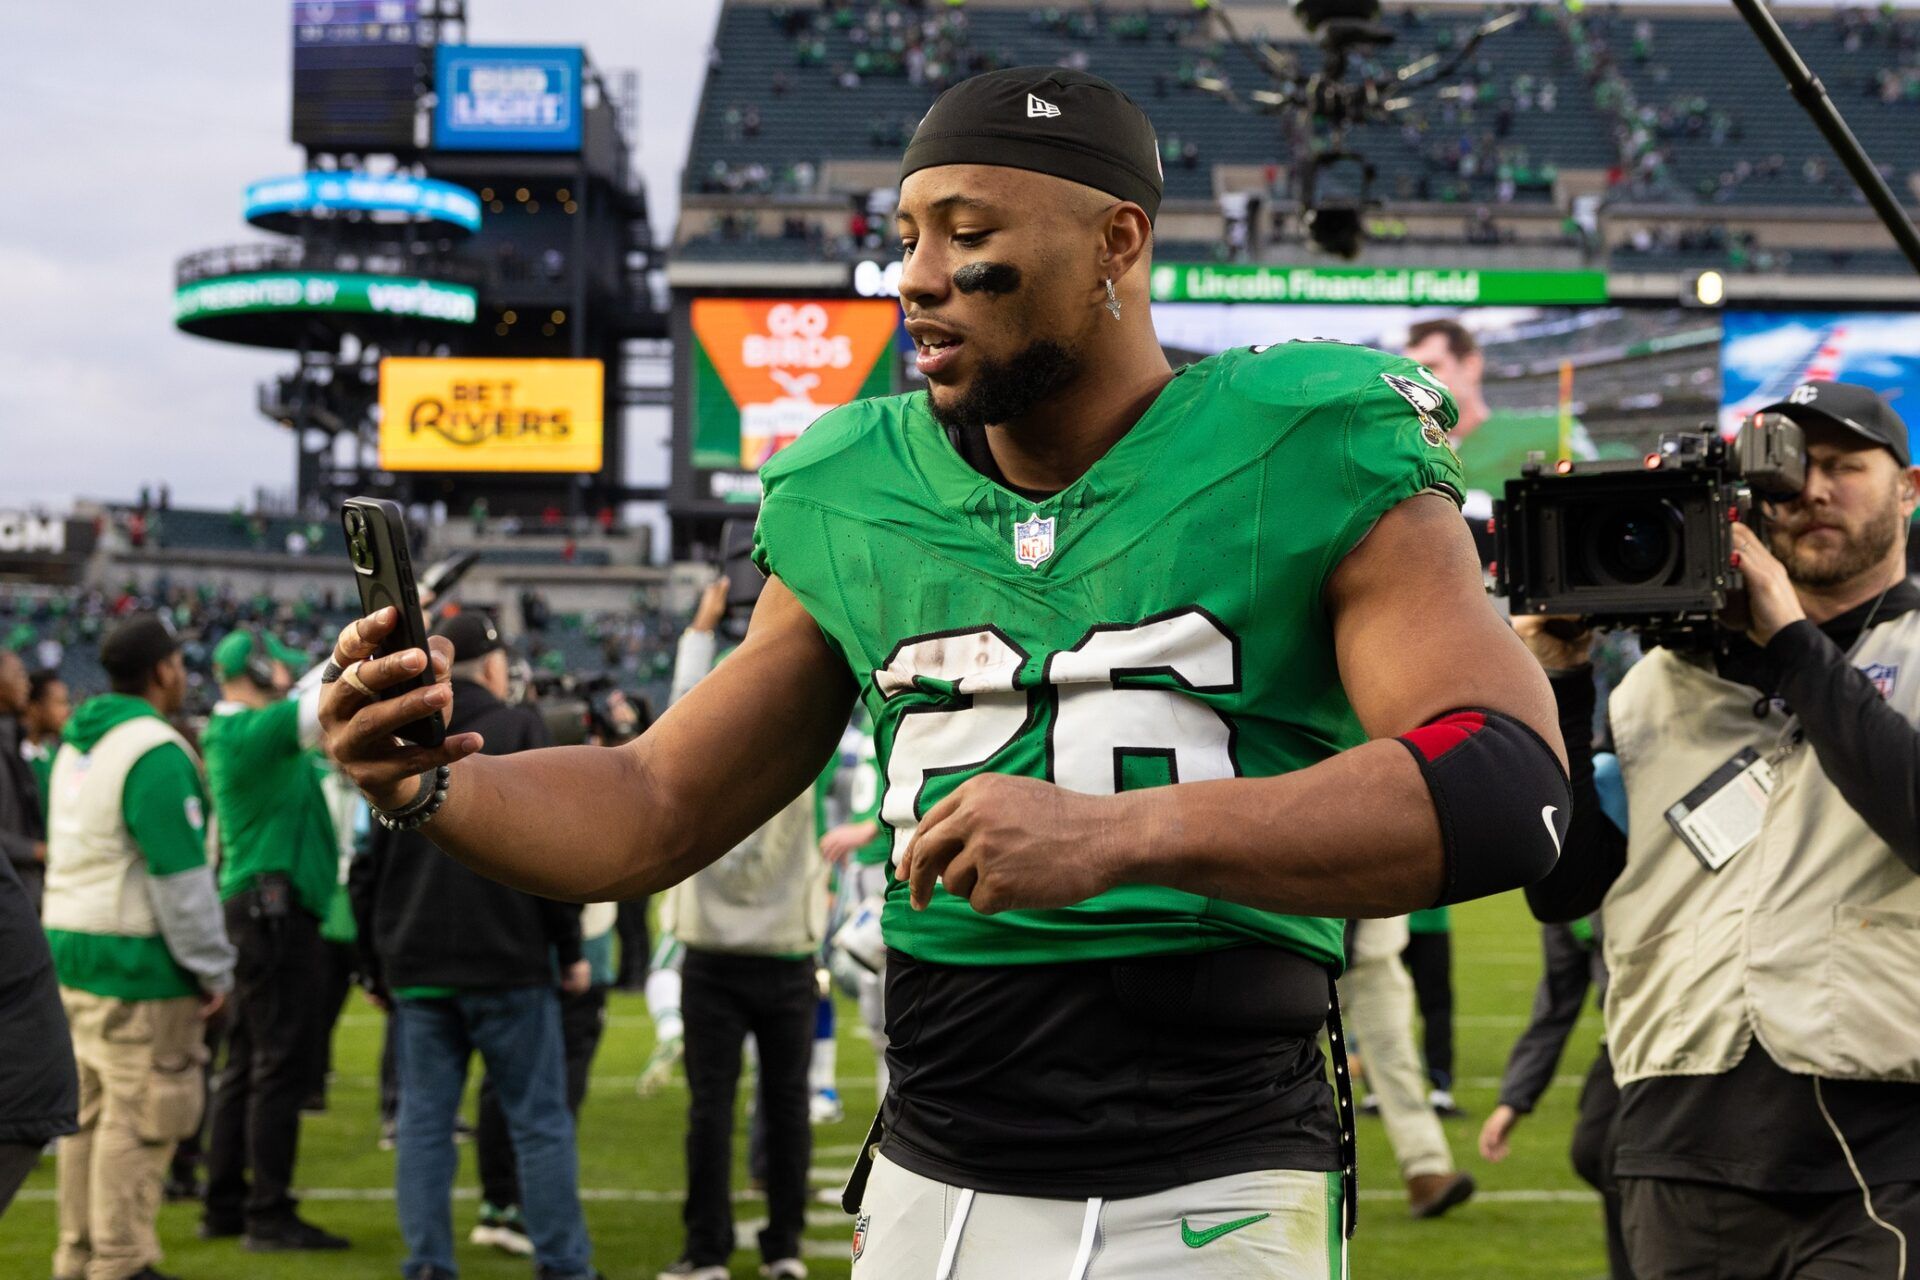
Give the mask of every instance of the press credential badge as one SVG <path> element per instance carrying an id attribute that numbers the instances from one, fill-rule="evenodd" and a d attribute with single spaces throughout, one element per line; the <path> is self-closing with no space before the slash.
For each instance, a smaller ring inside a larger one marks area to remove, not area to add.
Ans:
<path id="1" fill-rule="evenodd" d="M 1708 870 L 1715 873 L 1759 835 L 1775 780 L 1773 766 L 1752 748 L 1744 748 L 1666 812 L 1666 820 Z"/>

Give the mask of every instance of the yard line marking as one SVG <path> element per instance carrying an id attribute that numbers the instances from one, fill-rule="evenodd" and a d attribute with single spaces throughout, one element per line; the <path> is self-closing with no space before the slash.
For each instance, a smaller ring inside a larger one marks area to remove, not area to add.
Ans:
<path id="1" fill-rule="evenodd" d="M 1476 1191 L 1473 1203 L 1548 1204 L 1596 1202 L 1599 1195 L 1591 1190 L 1569 1189 L 1511 1189 Z M 684 1191 L 614 1188 L 584 1188 L 579 1193 L 582 1200 L 597 1203 L 679 1204 L 684 1198 Z M 366 1188 L 298 1188 L 296 1194 L 317 1201 L 350 1202 L 390 1202 L 395 1198 L 392 1187 Z M 56 1188 L 34 1188 L 22 1190 L 15 1198 L 21 1202 L 51 1203 L 57 1200 Z M 1405 1193 L 1400 1189 L 1362 1189 L 1360 1199 L 1370 1201 L 1404 1201 Z M 832 1210 L 808 1211 L 809 1226 L 819 1226 L 829 1222 L 851 1222 L 844 1215 Z M 452 1193 L 456 1201 L 475 1201 L 480 1196 L 476 1188 L 458 1187 Z M 760 1193 L 736 1191 L 731 1198 L 736 1202 L 762 1201 Z"/>

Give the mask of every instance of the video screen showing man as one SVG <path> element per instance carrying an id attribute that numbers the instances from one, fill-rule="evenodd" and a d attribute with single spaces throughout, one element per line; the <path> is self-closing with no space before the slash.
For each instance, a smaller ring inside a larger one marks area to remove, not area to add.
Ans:
<path id="1" fill-rule="evenodd" d="M 1469 520 L 1483 521 L 1493 516 L 1492 501 L 1502 496 L 1506 481 L 1520 476 L 1531 455 L 1538 454 L 1550 462 L 1563 455 L 1583 459 L 1601 456 L 1585 428 L 1568 409 L 1564 427 L 1561 409 L 1551 404 L 1533 408 L 1494 407 L 1488 403 L 1483 384 L 1486 372 L 1486 357 L 1472 331 L 1457 320 L 1444 318 L 1419 321 L 1410 327 L 1403 354 L 1430 369 L 1449 389 L 1459 410 L 1459 418 L 1448 438 L 1461 463 L 1467 498 L 1462 510 Z"/>

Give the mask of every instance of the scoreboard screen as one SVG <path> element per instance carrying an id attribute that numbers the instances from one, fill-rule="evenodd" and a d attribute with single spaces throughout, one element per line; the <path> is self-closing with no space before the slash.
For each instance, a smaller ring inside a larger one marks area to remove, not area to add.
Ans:
<path id="1" fill-rule="evenodd" d="M 413 148 L 416 104 L 424 68 L 417 0 L 295 0 L 293 7 L 293 77 L 292 140 L 299 145 L 322 151 L 403 151 Z"/>

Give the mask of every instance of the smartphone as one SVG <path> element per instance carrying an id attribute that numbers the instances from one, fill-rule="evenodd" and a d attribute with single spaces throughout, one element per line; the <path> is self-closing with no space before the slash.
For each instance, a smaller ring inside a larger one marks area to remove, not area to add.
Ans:
<path id="1" fill-rule="evenodd" d="M 407 526 L 400 506 L 389 500 L 354 496 L 343 503 L 342 522 L 364 617 L 390 605 L 396 609 L 399 621 L 373 656 L 380 657 L 416 648 L 428 652 L 427 633 L 408 550 Z M 401 726 L 396 732 L 401 739 L 422 746 L 439 746 L 445 739 L 444 721 L 437 713 Z M 383 697 L 396 697 L 432 682 L 430 669 L 385 691 Z"/>
<path id="2" fill-rule="evenodd" d="M 766 580 L 752 560 L 754 525 L 752 520 L 736 518 L 724 522 L 721 530 L 719 556 L 715 569 L 728 580 L 727 604 L 730 611 L 735 609 L 750 610 L 757 602 Z"/>

